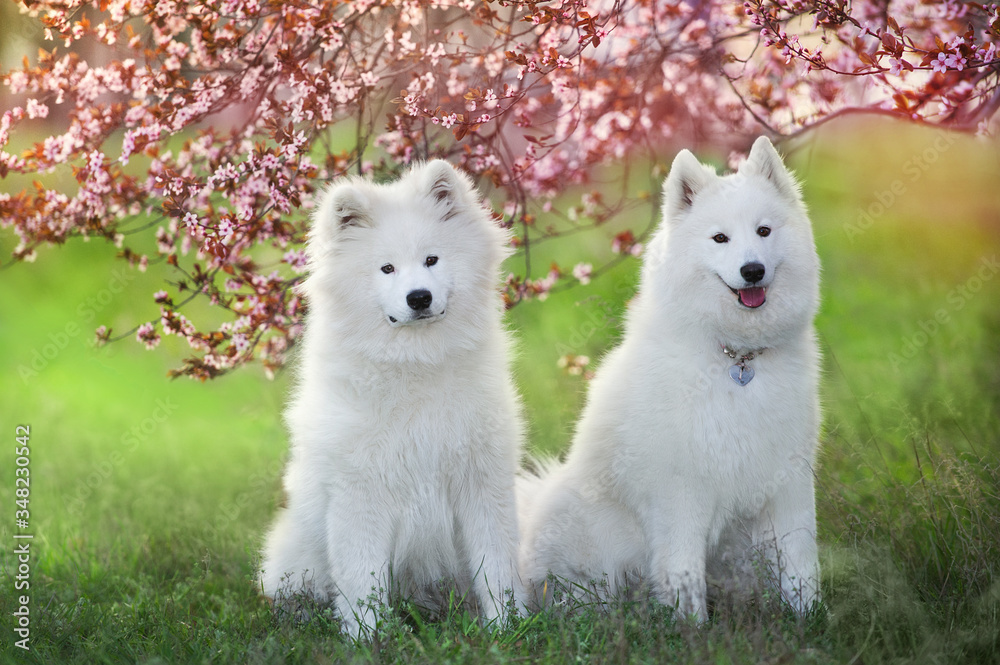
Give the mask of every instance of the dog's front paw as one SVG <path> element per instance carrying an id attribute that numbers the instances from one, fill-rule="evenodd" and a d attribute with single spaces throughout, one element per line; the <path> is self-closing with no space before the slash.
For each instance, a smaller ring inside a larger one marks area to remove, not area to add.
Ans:
<path id="1" fill-rule="evenodd" d="M 527 597 L 523 589 L 516 591 L 508 588 L 499 594 L 492 594 L 483 602 L 481 615 L 485 624 L 493 628 L 501 630 L 507 630 L 528 614 L 526 606 Z"/>
<path id="2" fill-rule="evenodd" d="M 690 574 L 670 575 L 656 587 L 656 597 L 659 602 L 668 607 L 672 607 L 678 617 L 692 619 L 698 624 L 705 623 L 708 619 L 706 596 L 706 591 L 703 581 L 700 585 Z"/>
<path id="3" fill-rule="evenodd" d="M 367 600 L 354 604 L 346 602 L 338 602 L 338 612 L 341 623 L 341 634 L 355 641 L 369 641 L 373 639 L 382 620 L 384 606 L 380 600 L 373 596 Z"/>

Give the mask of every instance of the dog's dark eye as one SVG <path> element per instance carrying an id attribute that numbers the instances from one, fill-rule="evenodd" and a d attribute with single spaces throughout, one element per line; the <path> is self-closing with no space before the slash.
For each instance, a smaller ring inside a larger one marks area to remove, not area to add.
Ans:
<path id="1" fill-rule="evenodd" d="M 771 232 L 771 228 L 767 226 L 761 226 L 756 230 L 757 235 L 763 238 L 769 236 Z"/>
<path id="2" fill-rule="evenodd" d="M 381 267 L 381 271 L 385 274 L 390 274 L 394 272 L 394 266 L 391 264 L 387 263 Z"/>
<path id="3" fill-rule="evenodd" d="M 425 263 L 425 267 L 430 267 L 434 265 L 438 262 L 438 257 L 434 255 L 426 256 Z"/>
<path id="4" fill-rule="evenodd" d="M 729 237 L 722 233 L 718 233 L 711 238 L 716 242 L 720 244 L 729 242 Z"/>

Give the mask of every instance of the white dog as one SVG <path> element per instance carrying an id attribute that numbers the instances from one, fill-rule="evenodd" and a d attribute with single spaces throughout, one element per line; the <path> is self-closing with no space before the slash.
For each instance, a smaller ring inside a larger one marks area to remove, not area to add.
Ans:
<path id="1" fill-rule="evenodd" d="M 432 161 L 387 186 L 350 178 L 329 188 L 317 213 L 309 246 L 311 274 L 302 287 L 309 305 L 296 389 L 285 416 L 291 436 L 291 456 L 284 479 L 287 501 L 267 539 L 260 579 L 265 594 L 281 603 L 303 593 L 321 602 L 334 601 L 348 635 L 371 634 L 390 592 L 419 596 L 441 580 L 454 580 L 460 593 L 470 587 L 486 620 L 502 617 L 513 599 L 523 604 L 523 588 L 517 576 L 517 531 L 514 486 L 522 436 L 520 404 L 509 373 L 502 303 L 496 287 L 500 264 L 509 251 L 509 236 L 493 223 L 469 180 L 444 161 Z"/>
<path id="2" fill-rule="evenodd" d="M 721 178 L 686 151 L 678 153 L 664 186 L 663 222 L 648 247 L 638 296 L 630 307 L 623 343 L 608 355 L 596 375 L 567 460 L 519 483 L 522 528 L 521 571 L 540 605 L 548 573 L 580 585 L 602 584 L 609 595 L 641 579 L 658 600 L 700 620 L 706 619 L 706 585 L 725 569 L 763 557 L 787 602 L 803 612 L 819 597 L 813 475 L 820 417 L 817 394 L 819 359 L 812 323 L 817 308 L 819 266 L 809 221 L 796 183 L 767 139 L 761 137 L 738 172 Z"/>

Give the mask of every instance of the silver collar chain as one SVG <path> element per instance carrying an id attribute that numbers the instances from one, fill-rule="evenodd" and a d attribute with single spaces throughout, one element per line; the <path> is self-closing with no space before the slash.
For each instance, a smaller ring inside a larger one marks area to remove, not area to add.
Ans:
<path id="1" fill-rule="evenodd" d="M 721 344 L 722 352 L 731 359 L 736 360 L 734 364 L 729 367 L 729 374 L 733 381 L 742 387 L 747 385 L 754 378 L 755 372 L 747 363 L 760 355 L 764 350 L 751 351 L 743 355 L 731 349 Z"/>

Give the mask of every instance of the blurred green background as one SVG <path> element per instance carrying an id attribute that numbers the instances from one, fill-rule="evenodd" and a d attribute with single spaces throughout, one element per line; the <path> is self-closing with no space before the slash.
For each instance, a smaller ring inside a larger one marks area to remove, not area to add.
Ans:
<path id="1" fill-rule="evenodd" d="M 63 247 L 43 249 L 35 262 L 0 270 L 0 401 L 11 461 L 15 425 L 31 426 L 32 609 L 46 613 L 34 626 L 37 662 L 100 653 L 110 660 L 242 658 L 253 641 L 268 633 L 268 612 L 253 590 L 252 577 L 260 540 L 280 497 L 280 476 L 288 444 L 279 416 L 289 388 L 289 370 L 269 382 L 256 365 L 206 384 L 165 378 L 184 350 L 168 341 L 151 353 L 131 339 L 93 349 L 93 329 L 103 323 L 121 332 L 157 316 L 152 297 L 166 275 L 154 265 L 143 275 L 112 259 L 116 249 L 104 243 L 75 241 Z M 823 267 L 821 312 L 816 322 L 824 356 L 822 393 L 825 415 L 818 502 L 827 596 L 836 600 L 840 573 L 867 547 L 881 544 L 922 603 L 936 587 L 950 606 L 998 592 L 990 580 L 996 566 L 1000 526 L 982 504 L 994 500 L 1000 447 L 1000 155 L 996 143 L 883 123 L 833 123 L 798 146 L 789 159 L 803 183 Z M 593 366 L 620 335 L 620 320 L 637 281 L 638 260 L 629 260 L 592 283 L 514 307 L 508 318 L 517 338 L 516 376 L 527 405 L 531 450 L 556 455 L 568 445 L 587 382 L 556 367 L 563 353 L 589 355 Z M 611 229 L 540 247 L 532 265 L 598 263 L 610 257 Z M 0 500 L 10 514 L 0 521 L 1 538 L 9 544 L 13 520 L 13 464 L 6 462 Z M 0 612 L 8 616 L 15 609 L 9 583 L 0 590 Z M 927 480 L 938 481 L 923 507 L 912 495 Z M 16 241 L 8 230 L 0 231 L 0 255 L 8 256 Z M 958 477 L 960 460 L 974 461 L 972 480 Z M 649 210 L 638 209 L 636 227 L 649 218 Z M 6 636 L 0 654 L 11 655 Z M 996 613 L 984 625 L 997 627 Z"/>

